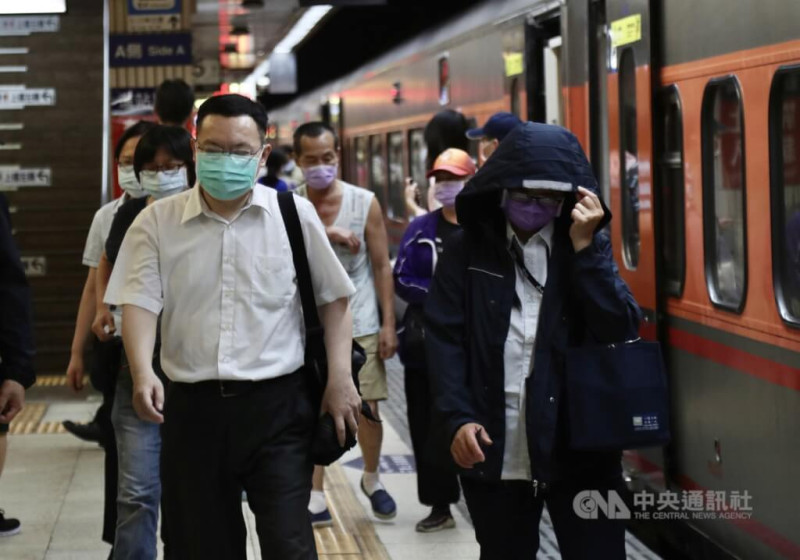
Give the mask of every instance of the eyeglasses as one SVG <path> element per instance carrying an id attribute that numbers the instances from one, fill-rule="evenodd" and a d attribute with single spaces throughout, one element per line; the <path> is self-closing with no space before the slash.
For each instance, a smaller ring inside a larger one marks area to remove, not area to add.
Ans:
<path id="1" fill-rule="evenodd" d="M 509 190 L 508 193 L 508 197 L 512 200 L 520 202 L 530 202 L 535 201 L 541 204 L 551 206 L 556 206 L 562 203 L 565 197 L 551 194 L 543 194 L 534 192 L 528 192 Z"/>
<path id="2" fill-rule="evenodd" d="M 226 151 L 218 147 L 212 146 L 204 148 L 198 147 L 198 151 L 208 154 L 211 154 L 219 156 L 235 156 L 239 158 L 245 158 L 250 159 L 260 155 L 263 151 L 264 147 L 263 145 L 254 152 L 247 149 L 239 149 L 230 151 Z"/>
<path id="3" fill-rule="evenodd" d="M 157 173 L 162 172 L 168 176 L 174 176 L 178 175 L 180 171 L 185 165 L 183 164 L 176 165 L 174 164 L 168 164 L 168 165 L 157 167 L 159 168 L 153 169 L 141 170 L 140 174 L 151 177 L 155 177 Z"/>

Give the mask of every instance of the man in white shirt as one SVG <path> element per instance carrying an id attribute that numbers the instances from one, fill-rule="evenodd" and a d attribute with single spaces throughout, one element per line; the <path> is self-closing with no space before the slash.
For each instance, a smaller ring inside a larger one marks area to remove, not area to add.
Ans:
<path id="1" fill-rule="evenodd" d="M 275 191 L 255 184 L 258 168 L 264 164 L 271 148 L 264 143 L 268 118 L 262 106 L 236 94 L 211 97 L 198 110 L 196 152 L 198 187 L 166 199 L 144 209 L 126 234 L 106 295 L 106 302 L 123 305 L 124 340 L 134 382 L 134 406 L 141 418 L 164 424 L 162 455 L 163 508 L 170 546 L 180 558 L 246 559 L 245 528 L 241 512 L 241 488 L 246 490 L 250 509 L 255 513 L 262 554 L 287 560 L 317 558 L 308 511 L 312 466 L 308 450 L 319 410 L 313 410 L 303 367 L 305 337 L 295 269 Z M 321 407 L 333 416 L 340 442 L 344 442 L 345 423 L 355 433 L 360 400 L 350 373 L 352 325 L 348 299 L 355 289 L 329 245 L 324 229 L 309 202 L 296 200 L 324 335 L 330 371 Z M 152 369 L 151 358 L 159 312 L 161 316 L 161 366 L 171 382 L 165 404 L 164 388 Z"/>

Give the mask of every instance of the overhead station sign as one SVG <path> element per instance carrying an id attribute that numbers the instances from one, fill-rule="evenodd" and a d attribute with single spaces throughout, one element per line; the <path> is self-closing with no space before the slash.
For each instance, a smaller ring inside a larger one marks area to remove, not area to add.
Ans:
<path id="1" fill-rule="evenodd" d="M 56 92 L 55 88 L 44 88 L 28 89 L 24 86 L 0 86 L 0 110 L 20 109 L 30 106 L 54 106 L 56 102 Z"/>
<path id="2" fill-rule="evenodd" d="M 52 172 L 50 167 L 34 168 L 22 168 L 19 166 L 12 165 L 10 166 L 0 166 L 0 190 L 4 190 L 22 187 L 49 187 L 52 183 Z"/>
<path id="3" fill-rule="evenodd" d="M 190 33 L 173 33 L 169 34 L 137 35 L 110 35 L 110 66 L 115 67 L 178 65 L 187 65 L 192 63 L 192 38 Z"/>

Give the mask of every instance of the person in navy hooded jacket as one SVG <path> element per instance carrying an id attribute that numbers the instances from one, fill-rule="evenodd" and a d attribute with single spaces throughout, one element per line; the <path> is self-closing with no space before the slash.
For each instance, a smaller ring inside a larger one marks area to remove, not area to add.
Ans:
<path id="1" fill-rule="evenodd" d="M 442 208 L 416 218 L 409 224 L 402 239 L 394 269 L 394 282 L 397 295 L 409 304 L 403 317 L 403 329 L 398 350 L 405 367 L 405 387 L 409 426 L 417 469 L 417 482 L 419 502 L 432 507 L 431 513 L 416 525 L 416 531 L 426 533 L 456 527 L 449 506 L 459 501 L 460 492 L 457 477 L 450 460 L 435 457 L 431 443 L 431 401 L 423 338 L 422 309 L 439 255 L 447 238 L 459 229 L 456 218 L 455 203 L 456 197 L 476 171 L 476 166 L 467 152 L 451 147 L 438 156 L 427 176 L 435 178 L 437 188 L 435 194 Z"/>
<path id="2" fill-rule="evenodd" d="M 546 502 L 564 559 L 625 559 L 624 520 L 581 519 L 574 510 L 575 495 L 583 490 L 624 491 L 619 451 L 577 451 L 569 449 L 564 380 L 564 357 L 571 347 L 629 340 L 637 336 L 640 310 L 613 262 L 609 237 L 603 229 L 611 215 L 597 196 L 597 186 L 589 163 L 574 135 L 561 127 L 527 122 L 513 130 L 455 200 L 460 230 L 450 237 L 439 260 L 425 306 L 425 340 L 435 411 L 446 432 L 452 456 L 461 469 L 461 482 L 481 550 L 481 559 L 535 559 L 539 543 L 538 524 Z"/>

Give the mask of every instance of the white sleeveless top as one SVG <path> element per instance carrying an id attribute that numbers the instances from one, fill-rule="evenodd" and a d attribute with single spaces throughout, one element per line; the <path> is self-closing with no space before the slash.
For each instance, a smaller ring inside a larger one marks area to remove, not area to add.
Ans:
<path id="1" fill-rule="evenodd" d="M 354 232 L 361 243 L 358 252 L 353 254 L 347 246 L 332 244 L 335 253 L 356 288 L 355 294 L 349 298 L 353 319 L 353 337 L 360 337 L 378 333 L 380 329 L 378 302 L 372 266 L 365 238 L 365 230 L 370 206 L 375 194 L 370 191 L 339 180 L 342 190 L 342 199 L 339 212 L 332 225 Z M 307 185 L 297 189 L 296 193 L 307 198 Z"/>

